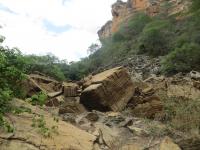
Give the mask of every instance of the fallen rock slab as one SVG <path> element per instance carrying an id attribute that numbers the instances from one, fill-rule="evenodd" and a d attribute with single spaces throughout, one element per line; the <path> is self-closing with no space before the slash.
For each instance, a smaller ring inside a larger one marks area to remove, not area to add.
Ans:
<path id="1" fill-rule="evenodd" d="M 29 74 L 31 75 L 27 75 L 27 80 L 25 80 L 23 84 L 23 88 L 26 93 L 27 98 L 28 97 L 31 97 L 33 95 L 39 93 L 37 92 L 42 92 L 48 95 L 48 97 L 52 98 L 58 96 L 62 94 L 62 84 L 59 82 L 55 80 L 48 77 L 36 74 Z"/>
<path id="2" fill-rule="evenodd" d="M 90 80 L 85 83 L 85 87 L 86 87 L 83 91 L 80 98 L 80 102 L 89 110 L 109 111 L 110 110 L 117 111 L 121 111 L 126 105 L 129 100 L 130 100 L 134 93 L 134 89 L 135 89 L 130 77 L 125 68 L 121 67 L 117 67 L 103 72 L 92 77 L 91 78 Z"/>
<path id="3" fill-rule="evenodd" d="M 157 116 L 162 113 L 163 109 L 163 105 L 159 97 L 157 96 L 152 96 L 144 98 L 139 98 L 138 96 L 139 102 L 135 102 L 138 103 L 135 107 L 134 104 L 132 109 L 131 106 L 130 104 L 129 106 L 131 109 L 132 114 L 135 116 L 139 117 L 143 117 L 151 119 L 155 118 Z M 136 101 L 137 101 L 137 97 L 133 99 Z"/>

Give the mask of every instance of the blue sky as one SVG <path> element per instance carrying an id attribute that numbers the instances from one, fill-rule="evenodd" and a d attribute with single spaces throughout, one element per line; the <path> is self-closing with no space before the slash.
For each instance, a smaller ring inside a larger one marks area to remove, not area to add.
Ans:
<path id="1" fill-rule="evenodd" d="M 13 14 L 17 14 L 15 12 L 11 10 L 7 7 L 5 6 L 1 3 L 0 4 L 0 10 Z"/>
<path id="2" fill-rule="evenodd" d="M 0 34 L 6 37 L 4 45 L 8 45 L 10 47 L 18 47 L 23 53 L 28 54 L 38 54 L 53 53 L 61 59 L 66 59 L 69 61 L 75 61 L 87 55 L 87 49 L 90 45 L 90 44 L 98 41 L 97 31 L 103 24 L 111 18 L 111 5 L 117 0 L 0 0 L 0 25 L 3 28 L 0 28 Z"/>
<path id="3" fill-rule="evenodd" d="M 45 20 L 44 18 L 43 23 L 47 31 L 48 30 L 50 32 L 59 33 L 57 34 L 61 33 L 66 32 L 74 27 L 71 27 L 73 26 L 67 25 L 59 26 L 54 24 L 50 21 L 46 19 Z"/>

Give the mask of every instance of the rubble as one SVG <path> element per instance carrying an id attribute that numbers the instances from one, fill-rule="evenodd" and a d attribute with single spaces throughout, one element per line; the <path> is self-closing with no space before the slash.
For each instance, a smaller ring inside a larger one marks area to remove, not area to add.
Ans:
<path id="1" fill-rule="evenodd" d="M 132 55 L 128 58 L 121 59 L 116 61 L 117 63 L 112 62 L 111 64 L 107 64 L 107 65 L 100 68 L 96 70 L 93 74 L 97 74 L 102 72 L 106 70 L 121 66 L 126 67 L 130 73 L 134 78 L 138 78 L 138 77 L 142 80 L 144 80 L 150 76 L 150 75 L 154 74 L 159 75 L 161 72 L 161 67 L 160 62 L 162 59 L 162 57 L 156 58 L 151 58 L 150 56 L 138 55 Z"/>
<path id="2" fill-rule="evenodd" d="M 133 134 L 139 136 L 147 136 L 148 134 L 146 131 L 140 128 L 136 127 L 132 125 L 133 126 L 127 126 L 129 130 L 130 129 Z"/>
<path id="3" fill-rule="evenodd" d="M 96 113 L 91 112 L 87 114 L 85 118 L 92 122 L 94 122 L 98 121 L 99 117 Z"/>
<path id="4" fill-rule="evenodd" d="M 193 99 L 200 97 L 200 82 L 198 76 L 198 72 L 193 72 L 186 75 L 179 74 L 169 77 L 153 74 L 146 76 L 149 72 L 145 74 L 145 70 L 150 66 L 143 66 L 137 67 L 131 66 L 138 72 L 129 72 L 123 67 L 119 67 L 108 70 L 95 75 L 90 75 L 79 82 L 73 83 L 69 82 L 60 83 L 41 74 L 28 76 L 28 95 L 30 96 L 41 91 L 45 92 L 48 96 L 48 100 L 43 108 L 46 111 L 53 110 L 55 116 L 62 120 L 58 122 L 59 133 L 65 133 L 54 137 L 57 144 L 50 144 L 51 140 L 45 140 L 39 135 L 32 131 L 28 134 L 28 126 L 33 115 L 28 114 L 11 117 L 15 121 L 20 120 L 19 124 L 14 124 L 17 128 L 17 139 L 19 134 L 19 130 L 23 130 L 23 138 L 27 138 L 28 143 L 33 141 L 36 146 L 18 141 L 10 141 L 4 136 L 3 143 L 0 136 L 0 145 L 5 149 L 5 142 L 8 142 L 8 148 L 20 147 L 38 150 L 38 141 L 42 139 L 42 144 L 46 146 L 42 149 L 54 149 L 56 145 L 59 148 L 76 149 L 87 149 L 100 150 L 119 149 L 124 150 L 133 149 L 138 150 L 147 149 L 166 150 L 171 149 L 178 150 L 183 149 L 190 150 L 191 148 L 195 150 L 199 149 L 199 139 L 186 139 L 187 135 L 168 128 L 167 126 L 160 122 L 146 119 L 162 120 L 164 105 L 161 93 L 165 95 L 167 98 L 174 97 Z M 52 119 L 52 115 L 46 115 L 43 110 L 37 108 L 37 106 L 30 106 L 34 108 L 33 114 L 43 115 L 48 125 L 54 124 L 55 120 L 53 122 L 47 120 Z M 65 145 L 67 142 L 71 147 Z M 29 139 L 26 137 L 33 136 Z M 161 119 L 156 119 L 160 117 L 161 115 Z M 59 139 L 61 136 L 62 140 Z"/>
<path id="5" fill-rule="evenodd" d="M 57 107 L 61 105 L 61 103 L 63 103 L 65 99 L 64 96 L 60 95 L 62 96 L 53 97 L 55 98 L 50 98 L 45 104 L 46 106 L 51 107 Z"/>

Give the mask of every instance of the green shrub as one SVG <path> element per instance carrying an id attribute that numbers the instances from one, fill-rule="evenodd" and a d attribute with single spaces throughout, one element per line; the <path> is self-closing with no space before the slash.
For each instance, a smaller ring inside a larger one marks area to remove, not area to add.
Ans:
<path id="1" fill-rule="evenodd" d="M 192 0 L 192 4 L 190 10 L 193 12 L 198 11 L 200 8 L 200 1 L 198 0 Z"/>
<path id="2" fill-rule="evenodd" d="M 114 42 L 117 42 L 126 40 L 126 39 L 123 32 L 121 31 L 119 31 L 115 33 L 114 34 L 112 38 Z"/>
<path id="3" fill-rule="evenodd" d="M 11 109 L 10 105 L 9 104 L 10 100 L 11 101 L 13 94 L 12 96 L 12 91 L 11 91 L 7 89 L 8 90 L 4 89 L 0 89 L 0 114 L 2 114 L 6 112 L 9 112 Z"/>
<path id="4" fill-rule="evenodd" d="M 23 73 L 24 69 L 24 63 L 22 57 L 22 56 L 19 50 L 15 48 L 11 49 L 7 48 L 9 47 L 4 47 L 0 45 L 0 127 L 2 127 L 8 131 L 12 133 L 13 129 L 9 124 L 4 118 L 4 115 L 9 112 L 11 112 L 13 108 L 11 106 L 10 102 L 14 96 L 16 97 L 20 97 L 22 92 L 21 88 L 21 83 L 25 77 Z M 0 41 L 1 43 L 3 40 Z"/>
<path id="5" fill-rule="evenodd" d="M 166 57 L 162 63 L 162 68 L 163 72 L 167 73 L 168 74 L 172 74 L 180 72 L 187 72 L 192 70 L 196 70 L 199 71 L 200 69 L 200 45 L 192 43 L 190 44 L 185 44 L 180 48 L 175 49 L 175 50 L 168 55 Z"/>
<path id="6" fill-rule="evenodd" d="M 43 106 L 45 103 L 48 97 L 45 93 L 41 92 L 39 92 L 39 93 L 32 96 L 31 99 L 31 103 L 34 105 L 38 105 Z"/>
<path id="7" fill-rule="evenodd" d="M 66 78 L 64 73 L 65 72 L 63 71 L 68 69 L 68 67 L 66 63 L 61 61 L 56 57 L 53 55 L 35 56 L 37 55 L 27 55 L 23 57 L 24 61 L 25 61 L 24 64 L 26 67 L 26 72 L 27 74 L 34 73 L 36 71 L 43 73 L 58 80 L 65 80 Z"/>
<path id="8" fill-rule="evenodd" d="M 173 33 L 169 30 L 171 30 L 171 24 L 169 21 L 161 20 L 156 20 L 152 22 L 151 22 L 145 26 L 139 40 L 139 53 L 142 54 L 146 53 L 147 54 L 153 56 L 158 56 L 167 54 L 170 51 L 171 47 L 171 42 L 170 38 L 172 38 Z"/>
<path id="9" fill-rule="evenodd" d="M 40 134 L 44 136 L 46 138 L 47 138 L 51 137 L 53 133 L 59 134 L 58 133 L 58 126 L 53 126 L 50 128 L 48 127 L 45 119 L 43 115 L 39 116 L 34 116 L 34 118 L 32 120 L 32 124 L 31 126 L 40 129 L 38 130 Z"/>
<path id="10" fill-rule="evenodd" d="M 160 14 L 154 17 L 150 17 L 143 13 L 139 13 L 134 15 L 130 17 L 129 21 L 125 21 L 121 26 L 119 30 L 112 36 L 105 39 L 100 39 L 102 44 L 101 48 L 96 49 L 94 45 L 94 53 L 85 58 L 78 62 L 71 63 L 68 67 L 64 67 L 65 75 L 68 79 L 77 80 L 94 71 L 98 70 L 100 68 L 118 63 L 119 61 L 130 57 L 130 55 L 139 53 L 140 54 L 146 54 L 151 56 L 155 56 L 166 55 L 173 51 L 183 47 L 183 45 L 193 43 L 200 45 L 200 19 L 199 0 L 192 0 L 193 3 L 191 9 L 188 13 L 180 13 L 175 15 L 169 16 L 167 14 L 171 7 L 171 3 L 167 1 L 161 3 L 161 9 Z M 180 16 L 181 14 L 181 19 L 176 19 Z M 197 63 L 196 66 L 200 66 Z"/>

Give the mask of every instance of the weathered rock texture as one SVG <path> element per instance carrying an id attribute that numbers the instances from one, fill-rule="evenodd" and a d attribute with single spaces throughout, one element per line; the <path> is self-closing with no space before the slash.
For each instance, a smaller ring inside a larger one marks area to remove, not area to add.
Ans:
<path id="1" fill-rule="evenodd" d="M 64 96 L 67 97 L 75 97 L 79 95 L 78 91 L 79 87 L 76 83 L 63 83 L 64 91 Z"/>
<path id="2" fill-rule="evenodd" d="M 84 90 L 81 95 L 80 102 L 84 105 L 90 110 L 94 109 L 102 111 L 107 111 L 109 110 L 118 111 L 122 110 L 133 95 L 134 93 L 134 86 L 128 73 L 126 69 L 121 67 L 117 67 L 103 72 L 94 76 L 88 81 L 84 84 L 88 87 L 84 89 Z"/>
<path id="3" fill-rule="evenodd" d="M 20 100 L 15 100 L 16 105 L 22 106 L 31 109 L 30 113 L 25 112 L 18 115 L 9 114 L 7 118 L 10 122 L 11 121 L 14 128 L 14 133 L 8 133 L 0 131 L 0 149 L 3 150 L 65 150 L 75 149 L 78 150 L 93 150 L 93 142 L 95 141 L 96 137 L 84 131 L 79 129 L 68 123 L 61 121 L 62 120 L 56 121 L 51 114 L 41 109 L 36 106 L 31 106 L 31 105 Z M 37 123 L 33 118 L 38 119 L 43 115 L 43 119 L 38 122 L 40 124 L 44 124 L 41 122 L 45 122 L 44 125 L 37 126 L 32 124 Z M 50 137 L 46 137 L 42 134 L 48 128 L 50 132 Z"/>
<path id="4" fill-rule="evenodd" d="M 168 137 L 165 137 L 161 143 L 160 148 L 160 150 L 181 150 L 179 146 L 172 141 L 173 140 Z"/>
<path id="5" fill-rule="evenodd" d="M 39 92 L 41 92 L 45 93 L 50 97 L 54 97 L 61 94 L 62 92 L 62 84 L 59 82 L 46 76 L 38 74 L 29 74 L 31 75 L 27 75 L 27 79 L 24 84 L 24 86 L 23 84 L 25 90 L 27 94 L 27 97 L 29 97 Z"/>
<path id="6" fill-rule="evenodd" d="M 151 16 L 154 16 L 162 12 L 164 12 L 169 15 L 172 15 L 178 13 L 182 11 L 187 10 L 187 5 L 188 7 L 187 1 L 179 0 L 168 0 L 170 1 L 162 0 L 129 0 L 126 2 L 122 2 L 121 0 L 117 0 L 117 2 L 112 5 L 112 14 L 113 18 L 112 21 L 108 21 L 98 32 L 99 37 L 100 39 L 104 39 L 111 36 L 114 33 L 119 30 L 119 28 L 122 24 L 123 23 L 127 22 L 128 19 L 133 16 L 138 12 L 140 11 L 144 11 L 146 13 Z"/>

